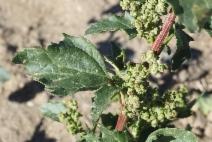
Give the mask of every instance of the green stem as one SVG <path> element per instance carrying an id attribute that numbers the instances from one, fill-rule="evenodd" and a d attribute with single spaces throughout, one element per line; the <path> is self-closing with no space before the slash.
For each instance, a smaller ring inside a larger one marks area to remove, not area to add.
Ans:
<path id="1" fill-rule="evenodd" d="M 166 46 L 170 40 L 171 40 L 174 35 L 174 33 L 170 33 L 170 34 L 164 41 L 159 51 L 158 50 L 159 55 L 163 50 L 165 48 L 165 44 Z"/>

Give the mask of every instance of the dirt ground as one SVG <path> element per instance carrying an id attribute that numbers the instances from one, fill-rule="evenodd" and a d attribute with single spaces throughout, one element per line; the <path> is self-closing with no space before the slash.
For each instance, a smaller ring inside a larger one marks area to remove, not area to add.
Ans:
<path id="1" fill-rule="evenodd" d="M 39 46 L 46 46 L 53 42 L 57 43 L 63 38 L 61 33 L 66 33 L 75 36 L 84 35 L 85 30 L 89 27 L 89 24 L 103 18 L 107 18 L 109 13 L 114 13 L 120 15 L 124 14 L 119 6 L 119 0 L 45 0 L 0 0 L 0 66 L 4 67 L 11 75 L 11 79 L 0 85 L 0 141 L 5 142 L 76 142 L 76 136 L 72 136 L 66 133 L 64 125 L 60 123 L 54 122 L 47 118 L 44 118 L 38 108 L 42 104 L 47 103 L 50 99 L 57 100 L 62 100 L 66 98 L 73 98 L 79 101 L 80 106 L 79 111 L 85 115 L 82 119 L 91 127 L 89 110 L 91 110 L 91 99 L 93 96 L 93 92 L 81 92 L 69 97 L 53 97 L 45 91 L 43 86 L 34 81 L 30 77 L 26 77 L 27 72 L 22 66 L 12 64 L 11 60 L 16 52 L 28 47 Z M 211 63 L 212 57 L 212 39 L 204 31 L 200 34 L 189 34 L 196 40 L 190 44 L 192 49 L 192 60 L 185 62 L 180 70 L 171 73 L 168 71 L 164 74 L 160 74 L 150 78 L 152 85 L 161 87 L 161 92 L 167 89 L 175 88 L 181 84 L 185 84 L 189 89 L 189 100 L 194 98 L 203 91 L 207 90 L 208 94 L 212 92 L 212 67 Z M 110 41 L 114 41 L 126 49 L 128 59 L 139 62 L 139 55 L 144 52 L 150 47 L 143 39 L 138 39 L 128 40 L 127 36 L 122 32 L 111 32 L 98 35 L 86 35 L 85 37 L 91 41 L 98 49 L 102 54 L 106 55 L 111 54 L 110 49 Z M 196 134 L 201 142 L 212 142 L 212 112 L 206 117 L 194 107 L 194 115 L 188 118 L 174 122 L 179 127 L 184 128 L 188 123 L 193 127 L 192 131 Z M 119 108 L 116 104 L 112 104 L 108 110 L 118 112 Z M 161 56 L 163 61 L 167 61 L 171 57 L 164 52 Z M 173 40 L 170 44 L 174 52 L 176 47 Z"/>

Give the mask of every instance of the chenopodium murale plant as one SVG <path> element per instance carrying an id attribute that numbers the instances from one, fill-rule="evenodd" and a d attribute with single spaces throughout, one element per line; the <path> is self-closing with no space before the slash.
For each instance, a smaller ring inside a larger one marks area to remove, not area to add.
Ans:
<path id="1" fill-rule="evenodd" d="M 121 6 L 123 10 L 127 10 L 130 11 L 130 14 L 133 18 L 134 16 L 134 21 L 131 23 L 136 26 L 137 32 L 138 32 L 137 37 L 144 37 L 149 43 L 153 43 L 155 39 L 155 38 L 159 33 L 161 29 L 162 23 L 163 25 L 162 21 L 161 16 L 166 15 L 167 15 L 168 11 L 167 13 L 168 4 L 165 1 L 167 0 L 148 0 L 141 2 L 137 0 L 123 0 L 120 2 L 120 6 Z"/>
<path id="2" fill-rule="evenodd" d="M 178 114 L 181 110 L 186 108 L 188 102 L 186 98 L 188 91 L 184 86 L 180 86 L 179 90 L 174 91 L 168 90 L 164 95 L 160 95 L 157 88 L 153 88 L 149 85 L 148 78 L 151 74 L 154 75 L 160 72 L 164 72 L 164 70 L 168 68 L 166 64 L 162 64 L 158 63 L 158 58 L 151 49 L 146 54 L 142 54 L 141 58 L 142 64 L 137 64 L 130 62 L 128 63 L 125 71 L 119 73 L 119 77 L 123 80 L 122 87 L 121 95 L 123 96 L 124 100 L 124 104 L 122 108 L 122 114 L 127 115 L 129 118 L 134 119 L 136 118 L 136 123 L 134 123 L 129 127 L 133 136 L 136 137 L 140 134 L 141 126 L 143 124 L 154 127 L 160 127 L 168 121 L 177 119 Z"/>
<path id="3" fill-rule="evenodd" d="M 66 108 L 67 108 L 66 113 L 62 113 L 62 112 L 58 114 L 59 120 L 61 122 L 65 124 L 67 128 L 66 129 L 67 132 L 73 134 L 84 134 L 84 131 L 82 127 L 82 123 L 79 121 L 79 117 L 83 116 L 78 112 L 77 113 L 78 105 L 77 101 L 71 100 L 64 100 L 63 104 L 64 104 Z"/>

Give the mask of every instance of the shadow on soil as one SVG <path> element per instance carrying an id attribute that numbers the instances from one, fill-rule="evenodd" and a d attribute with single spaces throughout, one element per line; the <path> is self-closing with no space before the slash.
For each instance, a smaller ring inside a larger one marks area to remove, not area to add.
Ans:
<path id="1" fill-rule="evenodd" d="M 30 140 L 24 141 L 27 142 L 56 142 L 56 139 L 50 138 L 46 138 L 46 135 L 44 130 L 40 130 L 42 126 L 44 118 L 42 118 L 39 123 L 36 127 L 34 131 L 34 133 Z"/>
<path id="2" fill-rule="evenodd" d="M 37 93 L 44 91 L 44 85 L 41 84 L 41 83 L 34 81 L 27 83 L 22 89 L 18 90 L 15 92 L 11 94 L 10 95 L 8 99 L 9 99 L 9 101 L 17 102 L 19 103 L 23 103 L 28 101 L 34 98 Z"/>

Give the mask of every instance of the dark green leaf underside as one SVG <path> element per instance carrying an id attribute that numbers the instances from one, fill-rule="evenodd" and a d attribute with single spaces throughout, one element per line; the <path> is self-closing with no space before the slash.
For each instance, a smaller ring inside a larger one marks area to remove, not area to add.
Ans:
<path id="1" fill-rule="evenodd" d="M 82 37 L 75 37 L 64 34 L 65 39 L 58 44 L 53 44 L 45 48 L 40 47 L 32 48 L 25 48 L 24 51 L 18 53 L 13 57 L 12 62 L 18 64 L 23 64 L 29 71 L 28 75 L 33 77 L 36 80 L 44 84 L 46 89 L 51 93 L 55 95 L 63 96 L 67 95 L 71 95 L 79 91 L 90 90 L 98 89 L 101 86 L 109 82 L 109 77 L 103 60 L 100 54 L 92 44 L 86 39 Z"/>
<path id="2" fill-rule="evenodd" d="M 191 55 L 189 43 L 191 41 L 193 41 L 193 39 L 183 31 L 179 28 L 175 28 L 175 34 L 177 41 L 177 48 L 176 52 L 173 56 L 171 60 L 172 64 L 172 70 L 174 70 L 178 69 L 181 65 L 186 59 L 190 59 L 191 57 Z"/>
<path id="3" fill-rule="evenodd" d="M 66 113 L 66 108 L 62 103 L 56 102 L 50 102 L 48 103 L 43 105 L 38 108 L 42 111 L 42 112 L 44 116 L 52 119 L 52 120 L 60 122 L 59 121 L 58 114 L 62 112 L 62 113 Z"/>
<path id="4" fill-rule="evenodd" d="M 135 28 L 133 29 L 124 29 L 124 30 L 129 37 L 130 40 L 136 37 L 138 33 L 136 29 Z"/>
<path id="5" fill-rule="evenodd" d="M 95 125 L 96 124 L 100 116 L 105 109 L 110 105 L 111 101 L 111 100 L 114 96 L 115 95 L 116 95 L 119 90 L 119 88 L 112 86 L 105 86 L 107 85 L 103 86 L 95 92 L 95 96 L 93 104 L 92 115 L 92 121 Z"/>
<path id="6" fill-rule="evenodd" d="M 112 46 L 111 51 L 112 49 L 112 54 L 114 58 L 118 57 L 121 53 L 122 52 L 120 48 L 116 43 L 112 41 L 111 44 Z"/>
<path id="7" fill-rule="evenodd" d="M 212 14 L 212 4 L 211 0 L 165 0 L 172 6 L 173 10 L 178 17 L 178 22 L 182 24 L 191 32 L 196 32 L 200 30 L 205 24 L 211 16 Z"/>
<path id="8" fill-rule="evenodd" d="M 165 128 L 157 130 L 150 134 L 146 141 L 147 142 L 197 142 L 197 140 L 194 134 L 190 132 L 183 129 L 173 128 Z"/>

